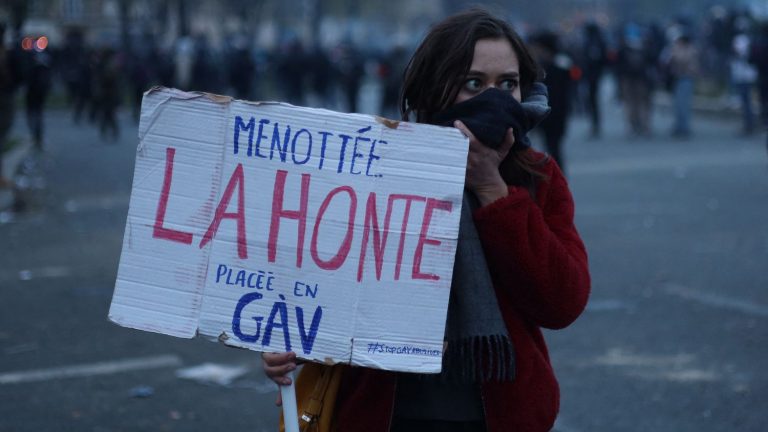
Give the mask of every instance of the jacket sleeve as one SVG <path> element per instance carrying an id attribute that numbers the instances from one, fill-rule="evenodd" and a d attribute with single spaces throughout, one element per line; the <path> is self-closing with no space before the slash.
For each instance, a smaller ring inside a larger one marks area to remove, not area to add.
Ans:
<path id="1" fill-rule="evenodd" d="M 508 196 L 476 210 L 474 218 L 494 283 L 502 301 L 509 299 L 515 308 L 527 319 L 538 326 L 553 329 L 564 328 L 574 321 L 585 308 L 590 289 L 590 280 L 586 250 L 574 224 L 574 206 L 572 197 L 564 176 L 554 162 L 550 161 L 550 179 L 541 181 L 537 191 L 537 204 L 526 190 L 516 187 L 510 187 Z"/>

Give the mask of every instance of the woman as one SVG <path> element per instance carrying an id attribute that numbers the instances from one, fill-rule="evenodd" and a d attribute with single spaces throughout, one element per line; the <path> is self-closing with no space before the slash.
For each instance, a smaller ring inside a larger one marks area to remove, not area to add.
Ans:
<path id="1" fill-rule="evenodd" d="M 474 223 L 487 263 L 487 271 L 492 281 L 489 297 L 496 307 L 514 351 L 513 376 L 487 376 L 468 380 L 434 379 L 365 368 L 349 367 L 344 370 L 333 412 L 335 426 L 338 431 L 550 431 L 558 411 L 559 391 L 540 328 L 561 329 L 575 320 L 585 307 L 590 285 L 585 248 L 573 224 L 574 205 L 565 178 L 553 160 L 527 146 L 522 131 L 504 127 L 500 143 L 482 143 L 467 125 L 494 119 L 501 110 L 495 108 L 514 99 L 515 107 L 529 95 L 540 72 L 520 37 L 504 22 L 475 9 L 448 18 L 433 28 L 416 51 L 406 70 L 401 103 L 402 119 L 441 124 L 452 116 L 466 120 L 451 122 L 470 139 L 465 188 L 477 203 L 468 225 Z M 284 374 L 296 368 L 295 353 L 264 354 L 264 370 L 279 386 L 291 383 Z M 486 365 L 497 353 L 487 351 L 475 352 L 476 363 Z M 446 334 L 450 333 L 454 293 L 459 293 L 454 279 Z M 490 101 L 471 112 L 465 108 L 484 98 Z M 525 128 L 518 109 L 512 123 Z M 445 358 L 449 357 L 452 345 L 449 339 Z M 509 118 L 501 115 L 498 120 L 506 123 Z M 461 234 L 457 262 L 462 249 Z M 484 132 L 482 127 L 474 127 L 475 132 Z"/>

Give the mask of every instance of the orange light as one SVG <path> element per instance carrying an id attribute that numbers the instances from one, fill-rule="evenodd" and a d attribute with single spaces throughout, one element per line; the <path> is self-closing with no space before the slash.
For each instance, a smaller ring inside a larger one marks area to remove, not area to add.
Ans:
<path id="1" fill-rule="evenodd" d="M 21 45 L 23 50 L 27 51 L 31 50 L 33 46 L 33 39 L 29 37 L 27 37 L 23 39 Z"/>
<path id="2" fill-rule="evenodd" d="M 38 38 L 35 44 L 37 51 L 42 51 L 46 49 L 48 45 L 48 38 L 44 36 L 43 36 L 39 38 Z"/>

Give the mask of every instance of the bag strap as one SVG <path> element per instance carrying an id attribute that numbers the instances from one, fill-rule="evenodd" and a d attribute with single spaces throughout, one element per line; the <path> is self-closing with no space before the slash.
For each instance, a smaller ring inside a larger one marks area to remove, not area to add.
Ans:
<path id="1" fill-rule="evenodd" d="M 317 422 L 322 411 L 324 397 L 328 389 L 333 373 L 333 367 L 323 367 L 314 389 L 306 406 L 300 416 L 300 430 L 305 431 L 308 427 Z"/>

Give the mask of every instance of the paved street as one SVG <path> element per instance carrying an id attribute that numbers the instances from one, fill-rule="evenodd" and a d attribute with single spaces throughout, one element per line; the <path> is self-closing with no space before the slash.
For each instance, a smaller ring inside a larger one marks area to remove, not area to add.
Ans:
<path id="1" fill-rule="evenodd" d="M 738 137 L 738 119 L 713 114 L 694 118 L 695 137 L 684 142 L 667 137 L 671 122 L 662 110 L 656 111 L 654 139 L 627 139 L 619 106 L 611 102 L 606 108 L 605 132 L 600 140 L 587 140 L 587 124 L 581 116 L 573 119 L 566 145 L 568 172 L 577 207 L 577 223 L 589 251 L 594 291 L 587 311 L 570 329 L 546 333 L 562 392 L 561 415 L 556 427 L 557 432 L 667 432 L 764 431 L 768 420 L 764 407 L 768 392 L 768 278 L 768 158 L 765 135 Z M 67 111 L 54 111 L 47 116 L 47 151 L 38 164 L 45 186 L 29 193 L 27 211 L 0 216 L 0 431 L 267 431 L 276 430 L 278 411 L 273 405 L 276 389 L 261 375 L 259 354 L 228 348 L 202 340 L 186 340 L 121 328 L 107 321 L 128 205 L 136 143 L 136 126 L 124 115 L 119 143 L 103 143 L 92 126 L 74 126 Z M 200 375 L 195 379 L 176 376 L 181 371 Z M 23 123 L 16 126 L 16 134 L 24 135 Z M 209 363 L 208 369 L 189 369 Z"/>
<path id="2" fill-rule="evenodd" d="M 575 126 L 568 143 L 572 162 L 571 180 L 577 205 L 577 222 L 589 250 L 594 290 L 586 313 L 572 328 L 547 335 L 563 392 L 561 416 L 557 428 L 560 432 L 613 431 L 763 431 L 768 418 L 760 407 L 768 396 L 768 375 L 763 366 L 768 358 L 766 322 L 768 315 L 768 228 L 765 224 L 768 207 L 768 166 L 764 135 L 748 139 L 735 138 L 739 121 L 710 116 L 697 118 L 695 138 L 680 142 L 660 136 L 649 142 L 622 140 L 621 128 L 615 128 L 600 142 L 579 142 L 580 130 Z M 657 117 L 657 130 L 668 130 L 670 121 Z M 611 123 L 621 120 L 612 116 Z"/>

